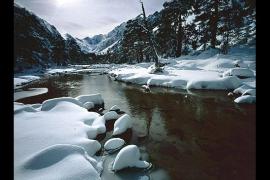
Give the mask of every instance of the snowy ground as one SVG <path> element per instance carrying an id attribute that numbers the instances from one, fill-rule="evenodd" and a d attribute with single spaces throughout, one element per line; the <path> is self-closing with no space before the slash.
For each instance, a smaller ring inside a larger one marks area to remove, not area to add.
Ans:
<path id="1" fill-rule="evenodd" d="M 109 74 L 113 79 L 129 83 L 139 84 L 145 87 L 157 86 L 178 88 L 183 89 L 203 89 L 226 90 L 234 90 L 240 87 L 244 87 L 248 90 L 245 94 L 249 100 L 236 100 L 235 103 L 240 103 L 255 102 L 256 93 L 249 93 L 252 91 L 256 90 L 256 72 L 255 49 L 251 47 L 238 47 L 231 50 L 228 55 L 224 55 L 218 54 L 216 50 L 211 49 L 200 54 L 201 55 L 187 56 L 183 56 L 179 58 L 162 60 L 163 63 L 168 63 L 166 64 L 162 73 L 153 74 L 149 73 L 152 63 L 143 63 L 132 65 L 125 65 L 124 67 L 120 67 L 110 71 Z M 237 92 L 242 94 L 245 92 Z"/>
<path id="2" fill-rule="evenodd" d="M 35 75 L 22 75 L 18 76 L 15 76 L 14 79 L 14 86 L 15 88 L 30 82 L 36 80 L 40 79 L 40 77 Z"/>

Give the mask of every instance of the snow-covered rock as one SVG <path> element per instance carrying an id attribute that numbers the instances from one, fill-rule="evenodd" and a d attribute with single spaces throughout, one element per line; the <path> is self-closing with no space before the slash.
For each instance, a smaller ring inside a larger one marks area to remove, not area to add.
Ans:
<path id="1" fill-rule="evenodd" d="M 242 96 L 241 96 L 235 99 L 234 102 L 237 103 L 256 103 L 256 97 L 254 96 L 248 95 L 244 95 Z"/>
<path id="2" fill-rule="evenodd" d="M 241 96 L 246 95 L 256 96 L 256 89 L 249 89 L 243 92 L 245 93 L 241 94 L 243 95 Z"/>
<path id="3" fill-rule="evenodd" d="M 223 77 L 230 76 L 234 76 L 249 77 L 254 77 L 254 72 L 251 70 L 247 68 L 231 68 L 233 69 L 229 69 L 229 70 L 224 72 L 223 75 Z"/>
<path id="4" fill-rule="evenodd" d="M 254 89 L 252 87 L 245 84 L 237 88 L 233 91 L 235 94 L 242 94 L 246 91 L 250 89 Z"/>
<path id="5" fill-rule="evenodd" d="M 121 147 L 125 144 L 125 141 L 123 139 L 119 138 L 113 138 L 111 139 L 110 139 L 107 141 L 106 142 L 104 145 L 105 150 L 112 150 L 117 149 Z"/>
<path id="6" fill-rule="evenodd" d="M 110 111 L 120 111 L 120 108 L 116 105 L 112 106 L 109 110 Z"/>
<path id="7" fill-rule="evenodd" d="M 83 104 L 83 107 L 87 109 L 87 110 L 91 109 L 95 107 L 95 104 L 92 102 L 87 102 Z"/>
<path id="8" fill-rule="evenodd" d="M 129 115 L 127 114 L 126 114 L 122 116 L 115 121 L 114 126 L 113 135 L 118 135 L 124 133 L 128 128 L 132 128 L 132 121 Z"/>
<path id="9" fill-rule="evenodd" d="M 103 116 L 105 120 L 105 121 L 117 119 L 119 116 L 115 111 L 110 111 L 106 113 L 103 115 Z"/>
<path id="10" fill-rule="evenodd" d="M 112 168 L 112 170 L 117 171 L 126 168 L 131 167 L 142 168 L 146 168 L 150 166 L 150 163 L 143 161 L 140 160 L 140 153 L 139 148 L 135 145 L 129 145 L 120 150 L 120 151 L 117 155 L 114 161 Z"/>

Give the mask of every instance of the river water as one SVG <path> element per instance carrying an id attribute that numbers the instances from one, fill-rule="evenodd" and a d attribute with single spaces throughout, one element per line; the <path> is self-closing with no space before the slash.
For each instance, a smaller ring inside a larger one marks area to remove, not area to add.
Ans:
<path id="1" fill-rule="evenodd" d="M 68 96 L 75 97 L 79 95 L 86 94 L 100 93 L 104 99 L 105 103 L 105 113 L 112 106 L 116 104 L 133 118 L 133 124 L 132 133 L 129 140 L 129 144 L 135 144 L 140 148 L 142 155 L 142 159 L 150 161 L 153 165 L 152 169 L 146 171 L 129 169 L 115 174 L 109 170 L 115 154 L 106 157 L 102 179 L 118 180 L 119 179 L 148 179 L 165 180 L 169 179 L 184 180 L 237 180 L 242 179 L 249 180 L 255 180 L 255 141 L 256 105 L 239 105 L 234 103 L 232 98 L 227 96 L 228 91 L 195 91 L 189 92 L 177 89 L 157 88 L 152 88 L 150 93 L 146 92 L 138 86 L 114 81 L 105 75 L 62 75 L 64 76 L 45 78 L 28 86 L 28 88 L 47 88 L 48 92 L 44 94 L 17 100 L 17 102 L 30 103 L 40 103 L 46 99 L 64 96 Z M 112 132 L 108 132 L 105 137 L 100 143 L 104 143 L 110 136 Z"/>

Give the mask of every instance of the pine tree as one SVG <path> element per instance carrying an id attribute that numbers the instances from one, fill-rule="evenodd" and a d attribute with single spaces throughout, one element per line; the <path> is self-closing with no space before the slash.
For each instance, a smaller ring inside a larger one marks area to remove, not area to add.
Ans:
<path id="1" fill-rule="evenodd" d="M 188 14 L 188 10 L 191 8 L 192 0 L 171 0 L 173 1 L 165 2 L 163 5 L 164 8 L 162 18 L 162 22 L 165 22 L 162 26 L 161 24 L 159 36 L 161 39 L 167 31 L 168 33 L 169 39 L 168 39 L 166 44 L 170 46 L 174 51 L 174 55 L 177 57 L 181 56 L 182 52 L 183 42 L 185 34 L 184 27 L 184 21 L 185 21 L 184 17 Z M 165 34 L 165 38 L 167 38 L 166 36 Z"/>
<path id="2" fill-rule="evenodd" d="M 141 17 L 137 17 L 136 19 L 128 21 L 126 26 L 126 30 L 124 31 L 122 43 L 122 49 L 124 53 L 126 55 L 129 62 L 133 62 L 131 61 L 135 59 L 138 61 L 136 62 L 141 62 L 144 60 L 144 56 L 147 52 L 146 53 L 148 39 L 146 30 L 141 26 L 142 21 Z"/>
<path id="3" fill-rule="evenodd" d="M 196 0 L 195 5 L 196 6 L 195 11 L 196 17 L 195 21 L 200 27 L 201 42 L 204 46 L 204 50 L 206 47 L 206 45 L 209 41 L 211 48 L 215 48 L 217 44 L 217 40 L 218 24 L 220 18 L 219 9 L 220 4 L 222 0 Z"/>

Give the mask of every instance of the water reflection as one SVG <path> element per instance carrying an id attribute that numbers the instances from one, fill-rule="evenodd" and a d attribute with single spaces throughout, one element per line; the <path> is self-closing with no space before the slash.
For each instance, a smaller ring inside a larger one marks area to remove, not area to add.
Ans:
<path id="1" fill-rule="evenodd" d="M 83 94 L 101 93 L 105 101 L 105 109 L 109 109 L 113 105 L 117 104 L 120 108 L 131 116 L 133 120 L 133 131 L 131 139 L 131 143 L 137 144 L 142 149 L 146 149 L 149 156 L 149 161 L 153 163 L 155 167 L 151 172 L 145 173 L 132 172 L 133 176 L 125 171 L 119 174 L 113 175 L 108 172 L 104 172 L 103 179 L 109 179 L 139 179 L 144 176 L 153 179 L 158 179 L 153 172 L 167 172 L 171 179 L 181 179 L 185 180 L 196 179 L 204 180 L 229 179 L 255 179 L 255 105 L 250 105 L 240 106 L 235 104 L 225 91 L 195 91 L 187 92 L 182 90 L 161 88 L 152 88 L 150 93 L 144 92 L 139 86 L 129 85 L 111 80 L 106 76 L 74 75 L 69 75 L 65 76 L 46 79 L 28 87 L 48 87 L 49 93 L 19 100 L 20 102 L 29 103 L 40 103 L 45 99 L 63 96 L 70 96 L 74 97 Z M 110 130 L 102 142 L 103 143 L 111 136 L 112 132 Z M 166 179 L 170 178 L 163 173 Z"/>

